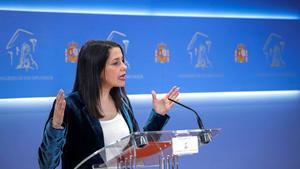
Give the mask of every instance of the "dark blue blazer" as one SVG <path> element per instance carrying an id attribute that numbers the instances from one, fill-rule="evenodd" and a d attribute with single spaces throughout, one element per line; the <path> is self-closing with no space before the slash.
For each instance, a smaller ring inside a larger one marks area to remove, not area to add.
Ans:
<path id="1" fill-rule="evenodd" d="M 55 102 L 54 102 L 48 119 L 44 128 L 43 139 L 38 151 L 39 163 L 41 169 L 55 169 L 59 164 L 61 156 L 62 162 L 62 169 L 72 169 L 84 159 L 96 151 L 104 147 L 104 143 L 103 132 L 99 120 L 86 111 L 87 109 L 78 92 L 72 92 L 66 99 L 66 106 L 64 118 L 64 129 L 54 129 L 51 125 Z M 139 126 L 133 114 L 132 108 L 128 99 L 129 98 L 123 98 L 123 106 L 121 112 L 128 126 L 131 133 L 139 131 Z M 150 116 L 144 128 L 144 131 L 157 131 L 161 130 L 168 120 L 170 116 L 166 115 L 162 116 L 152 110 Z M 101 162 L 102 159 L 95 159 Z"/>

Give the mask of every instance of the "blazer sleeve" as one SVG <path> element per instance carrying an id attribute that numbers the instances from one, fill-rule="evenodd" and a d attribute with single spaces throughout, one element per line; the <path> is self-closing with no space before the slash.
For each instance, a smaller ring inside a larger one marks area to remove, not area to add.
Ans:
<path id="1" fill-rule="evenodd" d="M 170 118 L 169 115 L 165 114 L 167 115 L 161 115 L 154 111 L 156 110 L 152 109 L 150 113 L 150 115 L 143 129 L 145 130 L 143 131 L 159 131 L 163 129 L 163 128 L 166 124 Z"/>
<path id="2" fill-rule="evenodd" d="M 65 143 L 66 137 L 66 126 L 62 129 L 56 129 L 52 127 L 52 118 L 54 110 L 55 100 L 54 102 L 49 117 L 47 121 L 44 129 L 42 142 L 38 150 L 38 159 L 39 165 L 41 169 L 54 169 L 59 165 L 61 154 L 62 156 L 62 150 Z"/>

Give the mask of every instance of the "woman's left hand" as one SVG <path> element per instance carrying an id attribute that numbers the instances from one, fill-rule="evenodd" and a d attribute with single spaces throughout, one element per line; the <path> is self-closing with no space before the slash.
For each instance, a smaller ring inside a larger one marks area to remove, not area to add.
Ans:
<path id="1" fill-rule="evenodd" d="M 167 113 L 171 108 L 174 104 L 175 103 L 171 101 L 167 98 L 171 98 L 173 100 L 178 100 L 177 98 L 179 94 L 179 87 L 173 86 L 169 92 L 161 99 L 157 99 L 156 92 L 154 91 L 152 91 L 152 95 L 153 101 L 152 99 L 153 107 L 154 111 L 158 113 L 159 114 L 163 115 L 167 114 Z"/>

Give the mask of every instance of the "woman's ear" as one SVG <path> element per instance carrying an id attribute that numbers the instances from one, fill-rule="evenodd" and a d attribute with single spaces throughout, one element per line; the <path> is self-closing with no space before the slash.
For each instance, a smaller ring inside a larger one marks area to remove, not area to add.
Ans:
<path id="1" fill-rule="evenodd" d="M 104 68 L 100 74 L 100 80 L 106 79 L 105 78 L 105 70 Z"/>

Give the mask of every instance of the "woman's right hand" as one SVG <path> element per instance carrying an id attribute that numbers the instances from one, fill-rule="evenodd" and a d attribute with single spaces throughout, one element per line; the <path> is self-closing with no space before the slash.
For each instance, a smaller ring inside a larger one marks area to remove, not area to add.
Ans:
<path id="1" fill-rule="evenodd" d="M 55 102 L 54 112 L 52 120 L 52 127 L 56 129 L 61 129 L 63 128 L 62 125 L 64 117 L 64 112 L 66 104 L 66 102 L 64 96 L 64 91 L 61 89 L 60 89 L 56 97 L 56 104 Z"/>

